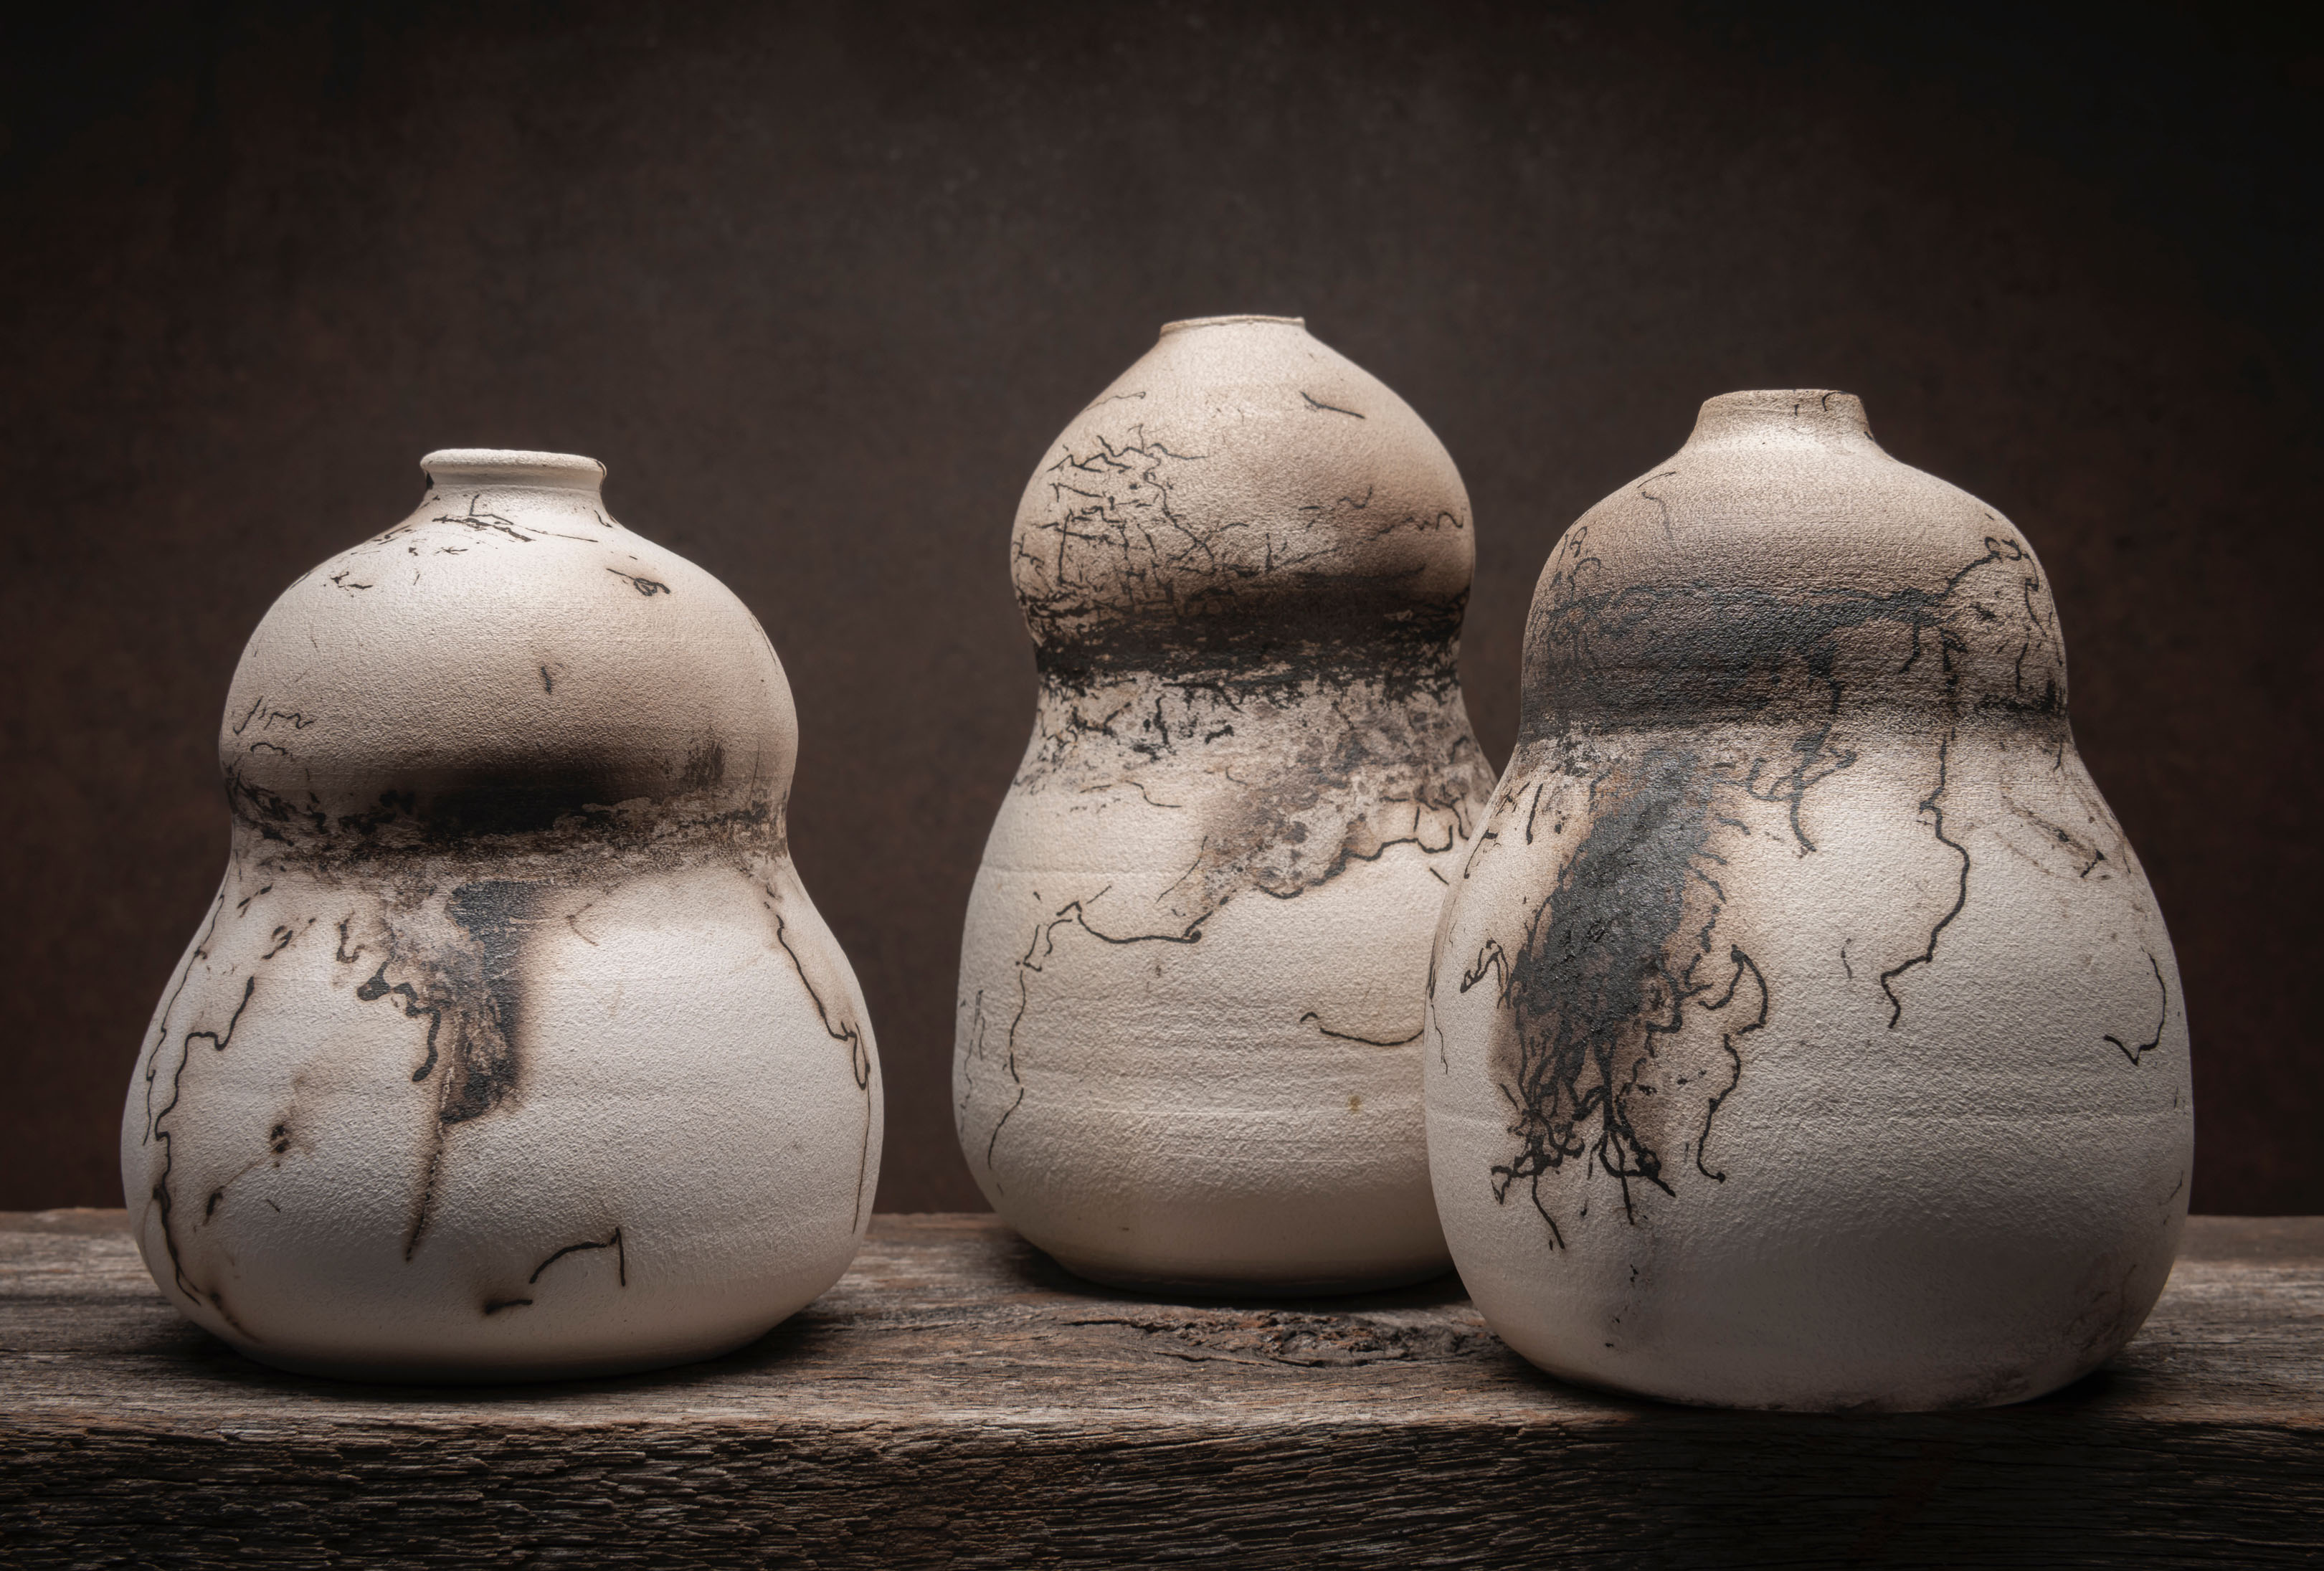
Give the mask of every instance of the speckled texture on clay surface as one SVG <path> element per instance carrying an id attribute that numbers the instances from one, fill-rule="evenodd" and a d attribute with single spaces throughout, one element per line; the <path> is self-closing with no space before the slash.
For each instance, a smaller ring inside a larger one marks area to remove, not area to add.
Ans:
<path id="1" fill-rule="evenodd" d="M 1461 698 L 1454 656 L 1474 559 L 1468 497 L 1451 459 L 1418 417 L 1388 389 L 1287 319 L 1231 318 L 1178 323 L 1067 427 L 1027 485 L 1012 536 L 1015 585 L 1036 646 L 1040 694 L 1033 737 L 991 834 L 972 899 L 964 945 L 954 1077 L 958 1132 L 972 1171 L 999 1213 L 1074 1271 L 1117 1282 L 1285 1292 L 1367 1286 L 1434 1274 L 1448 1263 L 1429 1193 L 1420 1100 L 1423 990 L 1439 901 L 1491 784 Z"/>
<path id="2" fill-rule="evenodd" d="M 294 1370 L 384 1380 L 494 1380 L 609 1372 L 703 1358 L 753 1339 L 833 1283 L 852 1259 L 870 1214 L 880 1160 L 881 1091 L 874 1045 L 853 972 L 798 881 L 783 836 L 798 733 L 787 679 L 756 619 L 711 575 L 617 524 L 602 510 L 601 464 L 567 455 L 458 449 L 423 459 L 429 490 L 411 516 L 292 584 L 254 633 L 234 679 L 218 743 L 233 825 L 227 873 L 148 1030 L 124 1110 L 123 1184 L 140 1245 L 158 1283 L 185 1316 L 254 1357 Z"/>
<path id="3" fill-rule="evenodd" d="M 2092 1370 L 2134 1334 L 2164 1283 L 2185 1212 L 2192 1141 L 2187 1022 L 2170 938 L 2140 865 L 2075 751 L 2067 718 L 2065 652 L 2047 581 L 2022 532 L 1972 495 L 1885 455 L 1851 395 L 1784 390 L 1711 399 L 1682 450 L 1582 516 L 1551 553 L 1530 614 L 1520 740 L 1443 919 L 1431 985 L 1427 1105 L 1432 1169 L 1449 1243 L 1478 1306 L 1520 1354 L 1566 1378 L 1678 1400 L 1774 1409 L 1938 1409 L 2025 1400 Z"/>

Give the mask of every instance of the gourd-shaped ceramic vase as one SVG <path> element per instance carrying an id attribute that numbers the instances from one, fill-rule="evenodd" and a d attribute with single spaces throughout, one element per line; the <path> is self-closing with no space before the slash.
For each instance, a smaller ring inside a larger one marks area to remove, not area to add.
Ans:
<path id="1" fill-rule="evenodd" d="M 1886 456 L 1852 395 L 1784 390 L 1713 398 L 1681 451 L 1583 515 L 1554 549 L 1532 603 L 1518 745 L 1443 919 L 1432 987 L 1427 1125 L 1439 1206 L 1461 1274 L 1487 1320 L 1524 1356 L 1562 1377 L 1675 1400 L 1757 1408 L 1918 1409 L 1997 1404 L 2036 1396 L 2091 1370 L 2134 1335 L 2165 1282 L 2184 1215 L 2192 1143 L 2187 1024 L 2172 950 L 2148 882 L 2072 744 L 2060 624 L 2041 567 L 2019 530 L 1971 495 Z"/>
<path id="2" fill-rule="evenodd" d="M 293 1370 L 373 1379 L 512 1380 L 611 1372 L 708 1357 L 753 1339 L 833 1284 L 852 1259 L 870 1213 L 881 1151 L 881 1090 L 872 1039 L 851 969 L 793 872 L 783 822 L 798 732 L 786 677 L 757 621 L 717 579 L 604 514 L 595 460 L 550 453 L 466 450 L 429 455 L 427 495 L 409 519 L 318 567 L 283 593 L 252 636 L 235 677 L 218 743 L 233 825 L 225 881 L 161 1000 L 128 1092 L 122 1145 L 125 1196 L 148 1267 L 180 1311 L 254 1358 Z"/>
<path id="3" fill-rule="evenodd" d="M 1290 1293 L 1370 1287 L 1437 1274 L 1448 1264 L 1427 1185 L 1419 1057 L 1428 947 L 1441 896 L 1490 785 L 1458 686 L 1454 655 L 1474 558 L 1467 494 L 1442 444 L 1393 392 L 1286 318 L 1234 317 L 1180 322 L 1067 427 L 1028 485 L 1013 530 L 1014 581 L 1037 651 L 1039 697 L 1034 735 L 989 840 L 965 924 L 954 1077 L 958 1132 L 974 1176 L 1001 1216 L 1072 1270 L 1103 1281 L 1194 1290 Z"/>

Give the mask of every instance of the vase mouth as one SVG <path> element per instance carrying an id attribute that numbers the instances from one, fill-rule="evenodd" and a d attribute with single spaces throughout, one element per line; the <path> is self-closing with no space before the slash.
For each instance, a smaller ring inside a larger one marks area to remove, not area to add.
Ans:
<path id="1" fill-rule="evenodd" d="M 597 494 L 607 468 L 600 460 L 576 454 L 516 449 L 456 448 L 430 451 L 420 462 L 430 486 L 458 488 L 464 486 L 556 490 Z"/>
<path id="2" fill-rule="evenodd" d="M 1748 442 L 1805 442 L 1876 448 L 1861 399 L 1854 394 L 1830 389 L 1774 389 L 1735 392 L 1706 400 L 1701 406 L 1689 446 L 1738 440 Z"/>
<path id="3" fill-rule="evenodd" d="M 1167 336 L 1178 332 L 1207 328 L 1242 325 L 1281 326 L 1305 331 L 1305 318 L 1256 314 L 1235 314 L 1187 319 L 1166 322 L 1160 328 L 1159 336 Z"/>

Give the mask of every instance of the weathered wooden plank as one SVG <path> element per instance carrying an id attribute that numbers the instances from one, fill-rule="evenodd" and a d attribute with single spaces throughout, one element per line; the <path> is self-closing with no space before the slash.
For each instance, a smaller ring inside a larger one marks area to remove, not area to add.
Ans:
<path id="1" fill-rule="evenodd" d="M 0 1539 L 17 1566 L 434 1564 L 1139 1565 L 2295 1565 L 2324 1558 L 2324 1219 L 2195 1219 L 2180 1268 L 2147 1330 L 2108 1370 L 2047 1400 L 1985 1413 L 1836 1419 L 1701 1412 L 1600 1397 L 1548 1381 L 1500 1347 L 1450 1280 L 1382 1296 L 1290 1304 L 1156 1302 L 1079 1283 L 982 1216 L 881 1216 L 851 1275 L 814 1307 L 752 1348 L 711 1365 L 584 1385 L 421 1391 L 307 1381 L 257 1367 L 180 1323 L 153 1290 L 115 1213 L 50 1213 L 0 1220 Z"/>

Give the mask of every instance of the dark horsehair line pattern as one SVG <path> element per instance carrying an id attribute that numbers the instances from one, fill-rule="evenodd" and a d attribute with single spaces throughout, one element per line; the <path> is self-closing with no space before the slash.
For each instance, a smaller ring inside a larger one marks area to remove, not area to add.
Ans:
<path id="1" fill-rule="evenodd" d="M 850 1075 L 863 1103 L 863 1123 L 859 1150 L 859 1167 L 851 1224 L 860 1229 L 866 1222 L 870 1135 L 872 1129 L 872 1053 L 861 1020 L 841 975 L 827 968 L 820 984 L 809 972 L 813 946 L 793 947 L 787 919 L 781 910 L 781 899 L 771 880 L 761 880 L 761 887 L 767 897 L 763 906 L 775 917 L 777 942 L 790 962 L 827 1036 L 848 1049 Z"/>
<path id="2" fill-rule="evenodd" d="M 447 913 L 475 943 L 482 997 L 464 1001 L 441 975 L 422 976 L 428 989 L 386 979 L 397 950 L 391 930 L 387 956 L 354 993 L 363 1003 L 389 998 L 409 1019 L 428 1021 L 422 1060 L 409 1077 L 415 1085 L 435 1080 L 438 1101 L 424 1173 L 401 1252 L 409 1261 L 426 1234 L 448 1128 L 500 1107 L 515 1090 L 517 1065 L 512 1046 L 519 992 L 513 965 L 521 937 L 516 927 L 546 891 L 545 885 L 484 880 L 458 886 L 447 901 Z M 256 968 L 248 974 L 224 1030 L 184 1030 L 165 1103 L 152 1105 L 179 1001 L 196 967 L 210 958 L 226 908 L 226 892 L 222 887 L 205 927 L 162 1006 L 143 1077 L 147 1114 L 140 1143 L 160 1144 L 163 1160 L 149 1192 L 171 1268 L 171 1286 L 190 1301 L 209 1308 L 241 1336 L 261 1339 L 235 1316 L 219 1288 L 194 1281 L 186 1266 L 174 1192 L 177 1135 L 165 1125 L 178 1107 L 197 1041 L 223 1055 L 228 1049 L 261 981 Z M 265 1152 L 211 1187 L 195 1227 L 208 1223 L 235 1180 L 290 1153 L 296 1135 L 287 1113 L 276 1118 L 266 1134 Z M 618 1225 L 609 1237 L 561 1246 L 542 1261 L 526 1280 L 529 1287 L 555 1261 L 577 1252 L 611 1248 L 616 1253 L 618 1282 L 626 1287 L 626 1243 Z M 256 964 L 263 967 L 315 924 L 311 917 L 298 928 L 274 927 Z M 359 964 L 368 945 L 357 940 L 350 952 L 352 915 L 337 923 L 334 959 L 344 966 Z M 486 1317 L 533 1302 L 530 1298 L 487 1299 L 481 1308 Z M 270 881 L 235 904 L 238 919 L 275 887 Z M 454 1037 L 448 1044 L 443 1036 L 448 1014 Z"/>
<path id="3" fill-rule="evenodd" d="M 1594 597 L 1579 590 L 1589 526 L 1570 531 L 1550 585 L 1549 641 L 1583 684 L 1591 637 L 1635 635 L 1674 603 L 1711 604 L 1725 648 L 1738 653 L 1725 697 L 1751 703 L 1745 687 L 1795 660 L 1827 689 L 1821 715 L 1800 728 L 1785 759 L 1754 758 L 1748 771 L 1683 745 L 1659 744 L 1629 755 L 1598 752 L 1569 733 L 1551 738 L 1543 771 L 1586 780 L 1589 831 L 1566 856 L 1516 956 L 1489 938 L 1458 980 L 1462 993 L 1491 979 L 1515 1041 L 1494 1054 L 1517 1153 L 1489 1169 L 1497 1202 L 1522 1183 L 1557 1248 L 1566 1240 L 1541 1192 L 1541 1180 L 1575 1160 L 1616 1180 L 1627 1221 L 1637 1224 L 1636 1186 L 1674 1195 L 1673 1161 L 1687 1155 L 1702 1178 L 1725 1181 L 1706 1159 L 1716 1115 L 1744 1072 L 1743 1040 L 1769 1019 L 1769 979 L 1748 953 L 1717 935 L 1727 899 L 1713 829 L 1748 827 L 1720 804 L 1727 791 L 1784 807 L 1801 855 L 1818 850 L 1800 822 L 1801 801 L 1818 783 L 1854 765 L 1855 753 L 1831 745 L 1844 698 L 1834 640 L 1843 632 L 1881 622 L 1904 625 L 1912 641 L 1900 677 L 1935 650 L 1947 723 L 1938 745 L 1934 780 L 1917 813 L 1960 864 L 1956 889 L 1921 947 L 1878 974 L 1895 1030 L 1905 1007 L 1895 985 L 1910 970 L 1935 963 L 1941 937 L 1968 903 L 1971 854 L 1947 832 L 1945 801 L 1960 715 L 1960 617 L 1999 620 L 1988 603 L 1963 590 L 1982 568 L 1998 567 L 2018 578 L 2017 593 L 1997 597 L 2023 607 L 2010 710 L 2057 715 L 2064 704 L 2053 676 L 2036 693 L 2024 690 L 2027 655 L 2057 641 L 2054 615 L 2043 615 L 2040 579 L 2020 541 L 1997 533 L 1940 588 L 1797 599 L 1697 584 L 1637 586 Z M 1654 1127 L 1655 1078 L 1667 1072 L 1666 1091 L 1692 1083 L 1705 1104 L 1699 1122 L 1682 1132 Z M 1686 1028 L 1691 1012 L 1717 1029 L 1717 1052 L 1688 1067 L 1660 1062 L 1661 1044 Z M 2047 836 L 2082 854 L 2084 878 L 2106 857 L 2060 825 L 2015 809 Z M 2159 960 L 2149 955 L 2163 1012 L 2149 1041 L 2131 1045 L 2106 1036 L 2134 1066 L 2160 1042 L 2170 1003 Z M 1522 783 L 1500 799 L 1477 847 L 1511 830 L 1526 793 Z M 1546 781 L 1536 781 L 1522 835 L 1533 844 Z"/>
<path id="4" fill-rule="evenodd" d="M 517 964 L 524 927 L 553 888 L 552 884 L 487 879 L 456 886 L 446 902 L 447 913 L 469 940 L 473 953 L 427 963 L 404 956 L 393 929 L 385 925 L 384 955 L 354 993 L 364 1003 L 385 999 L 409 1020 L 428 1021 L 420 1061 L 409 1077 L 415 1086 L 434 1082 L 438 1101 L 422 1174 L 401 1252 L 410 1261 L 428 1234 L 447 1138 L 456 1126 L 499 1109 L 513 1097 L 521 1068 L 515 1046 L 521 993 Z M 217 1288 L 196 1283 L 185 1265 L 172 1183 L 176 1166 L 175 1134 L 165 1125 L 179 1105 L 184 1076 L 197 1042 L 226 1052 L 260 983 L 256 970 L 245 975 L 235 1008 L 223 1030 L 184 1030 L 165 1103 L 153 1105 L 179 1000 L 197 966 L 208 959 L 227 905 L 223 888 L 162 1008 L 143 1075 L 146 1116 L 140 1143 L 159 1143 L 163 1160 L 150 1191 L 177 1291 L 217 1312 L 241 1335 L 253 1335 L 233 1315 Z M 826 1034 L 849 1048 L 851 1075 L 866 1107 L 853 1216 L 860 1226 L 868 1183 L 871 1056 L 859 1019 L 835 976 L 819 985 L 790 938 L 771 883 L 761 880 L 776 925 L 776 943 L 796 971 Z M 235 1180 L 289 1153 L 295 1134 L 286 1114 L 269 1129 L 265 1153 L 212 1188 L 195 1226 L 209 1221 Z M 627 1286 L 625 1234 L 618 1224 L 607 1239 L 562 1245 L 527 1279 L 528 1287 L 554 1261 L 577 1251 L 613 1248 L 620 1286 Z M 352 936 L 353 913 L 337 923 L 336 963 L 358 966 L 371 944 Z M 301 927 L 272 929 L 257 965 L 263 966 L 315 924 L 311 917 Z M 271 881 L 235 903 L 237 919 L 274 888 Z M 486 1315 L 531 1304 L 529 1297 L 487 1300 Z"/>
<path id="5" fill-rule="evenodd" d="M 1036 924 L 1027 948 L 1012 966 L 1016 998 L 1007 1033 L 1003 1066 L 1014 1093 L 988 1135 L 984 1153 L 985 1167 L 998 1187 L 1001 1181 L 994 1162 L 1001 1133 L 1026 1099 L 1027 1091 L 1019 1065 L 1019 1033 L 1031 1005 L 1031 979 L 1046 971 L 1061 929 L 1076 929 L 1101 943 L 1118 947 L 1148 943 L 1187 947 L 1201 942 L 1204 925 L 1232 899 L 1233 890 L 1221 893 L 1176 931 L 1118 934 L 1093 926 L 1085 910 L 1112 890 L 1111 883 L 1087 897 L 1073 899 Z M 1295 887 L 1280 890 L 1250 879 L 1244 885 L 1277 900 L 1289 901 L 1336 876 L 1352 864 L 1377 862 L 1395 846 L 1411 845 L 1432 855 L 1452 849 L 1467 833 L 1466 799 L 1444 805 L 1455 814 L 1455 822 L 1440 844 L 1417 832 L 1378 840 L 1366 851 L 1345 845 L 1325 868 Z M 1402 1047 L 1418 1040 L 1425 1026 L 1399 1039 L 1381 1040 L 1331 1030 L 1312 1009 L 1299 1016 L 1301 1025 L 1314 1024 L 1322 1038 L 1381 1048 Z M 973 1008 L 972 1060 L 982 1058 L 985 1050 L 984 992 L 979 989 Z M 1392 799 L 1382 806 L 1400 805 Z M 1416 808 L 1416 827 L 1422 813 Z"/>

